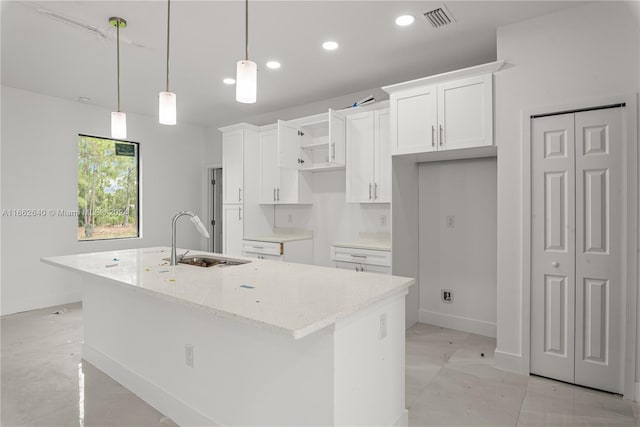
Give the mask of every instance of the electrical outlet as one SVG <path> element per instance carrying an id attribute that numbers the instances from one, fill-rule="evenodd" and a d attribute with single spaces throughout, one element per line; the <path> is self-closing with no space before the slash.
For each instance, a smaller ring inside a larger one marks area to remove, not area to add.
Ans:
<path id="1" fill-rule="evenodd" d="M 380 216 L 380 225 L 382 226 L 386 226 L 387 224 L 387 215 L 384 215 L 384 214 Z"/>
<path id="2" fill-rule="evenodd" d="M 447 223 L 447 228 L 455 228 L 455 217 L 454 215 L 450 215 L 446 217 Z"/>
<path id="3" fill-rule="evenodd" d="M 288 223 L 292 223 L 293 221 L 293 216 L 292 214 L 288 214 Z"/>
<path id="4" fill-rule="evenodd" d="M 450 290 L 442 289 L 441 292 L 441 299 L 443 303 L 452 303 L 453 301 L 453 292 Z"/>
<path id="5" fill-rule="evenodd" d="M 380 340 L 384 339 L 387 335 L 387 316 L 386 312 L 382 314 L 381 314 L 379 318 L 380 325 L 379 334 L 379 340 Z"/>
<path id="6" fill-rule="evenodd" d="M 193 354 L 193 346 L 186 343 L 185 348 L 185 361 L 186 365 L 192 367 L 192 369 L 194 365 Z"/>

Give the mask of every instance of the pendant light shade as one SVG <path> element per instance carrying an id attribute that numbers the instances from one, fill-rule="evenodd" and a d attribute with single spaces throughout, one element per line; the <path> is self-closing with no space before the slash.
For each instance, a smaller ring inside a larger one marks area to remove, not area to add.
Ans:
<path id="1" fill-rule="evenodd" d="M 167 26 L 166 71 L 166 91 L 159 93 L 159 123 L 166 125 L 175 125 L 176 121 L 177 111 L 176 94 L 169 91 L 169 77 L 170 31 L 170 0 L 167 0 Z"/>
<path id="2" fill-rule="evenodd" d="M 127 139 L 126 113 L 117 111 L 119 112 L 111 112 L 111 137 L 115 139 Z"/>
<path id="3" fill-rule="evenodd" d="M 169 92 L 159 92 L 159 123 L 166 125 L 176 125 L 176 97 L 175 93 Z"/>
<path id="4" fill-rule="evenodd" d="M 248 58 L 248 0 L 245 0 L 245 59 L 237 62 L 236 89 L 236 101 L 243 103 L 255 103 L 257 95 L 257 64 Z"/>
<path id="5" fill-rule="evenodd" d="M 243 103 L 255 103 L 257 95 L 257 65 L 255 62 L 247 60 L 242 60 L 237 62 L 236 91 L 236 101 Z"/>
<path id="6" fill-rule="evenodd" d="M 109 17 L 109 23 L 116 28 L 117 38 L 117 111 L 111 113 L 111 137 L 115 139 L 126 139 L 127 137 L 126 114 L 120 111 L 120 36 L 119 38 L 120 28 L 125 28 L 127 24 L 124 19 L 117 17 Z"/>

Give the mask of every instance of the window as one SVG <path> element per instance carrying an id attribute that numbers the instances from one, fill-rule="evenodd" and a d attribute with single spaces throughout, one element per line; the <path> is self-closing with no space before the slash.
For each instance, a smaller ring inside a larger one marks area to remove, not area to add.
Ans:
<path id="1" fill-rule="evenodd" d="M 139 144 L 84 135 L 78 135 L 78 240 L 82 241 L 139 237 Z"/>

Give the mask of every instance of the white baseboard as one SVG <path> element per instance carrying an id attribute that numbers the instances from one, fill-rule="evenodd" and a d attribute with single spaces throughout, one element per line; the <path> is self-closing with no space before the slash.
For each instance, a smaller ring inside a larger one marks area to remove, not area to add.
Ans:
<path id="1" fill-rule="evenodd" d="M 628 398 L 637 402 L 640 402 L 640 382 L 635 382 L 634 395 L 635 396 L 625 396 L 623 397 Z"/>
<path id="2" fill-rule="evenodd" d="M 203 414 L 178 399 L 161 388 L 115 361 L 94 348 L 85 343 L 82 347 L 82 357 L 125 387 L 137 395 L 150 405 L 163 414 L 167 416 L 180 426 L 220 426 Z"/>
<path id="3" fill-rule="evenodd" d="M 490 337 L 495 338 L 496 336 L 496 323 L 463 317 L 440 313 L 422 309 L 419 310 L 419 321 L 422 323 L 426 323 L 439 326 L 463 331 Z"/>
<path id="4" fill-rule="evenodd" d="M 523 359 L 521 355 L 505 352 L 496 349 L 494 357 L 495 367 L 498 369 L 515 373 L 525 375 L 529 375 L 529 372 L 525 372 Z"/>
<path id="5" fill-rule="evenodd" d="M 408 411 L 409 410 L 405 409 L 402 414 L 394 423 L 392 427 L 408 427 L 409 425 Z"/>
<path id="6" fill-rule="evenodd" d="M 12 299 L 8 301 L 3 299 L 0 309 L 0 314 L 3 316 L 52 307 L 73 303 L 81 301 L 81 296 L 78 292 L 70 291 L 71 292 L 61 293 L 55 296 L 55 298 L 42 298 L 38 297 L 30 298 L 25 298 L 14 300 Z"/>

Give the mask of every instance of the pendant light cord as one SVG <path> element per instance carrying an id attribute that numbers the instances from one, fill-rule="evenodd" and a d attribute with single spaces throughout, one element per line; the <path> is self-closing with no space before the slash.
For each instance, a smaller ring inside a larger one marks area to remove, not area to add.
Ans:
<path id="1" fill-rule="evenodd" d="M 167 44 L 166 67 L 166 92 L 169 92 L 169 70 L 170 48 L 170 0 L 168 0 L 167 3 Z"/>
<path id="2" fill-rule="evenodd" d="M 117 32 L 117 111 L 120 112 L 120 38 L 119 34 L 120 30 L 120 18 L 117 18 L 116 26 Z"/>
<path id="3" fill-rule="evenodd" d="M 245 60 L 248 61 L 248 10 L 248 0 L 245 0 Z"/>

